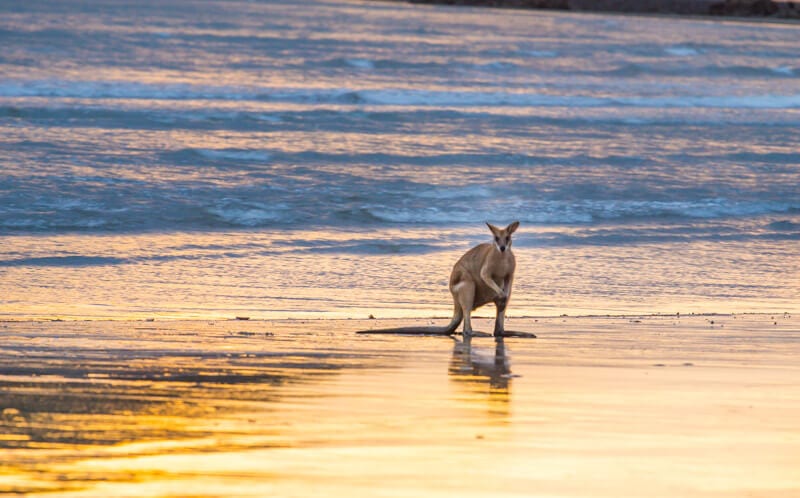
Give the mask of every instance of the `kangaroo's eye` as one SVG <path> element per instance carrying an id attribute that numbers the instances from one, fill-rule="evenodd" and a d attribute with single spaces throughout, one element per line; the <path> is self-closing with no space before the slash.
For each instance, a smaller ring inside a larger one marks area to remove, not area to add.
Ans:
<path id="1" fill-rule="evenodd" d="M 499 243 L 500 242 L 500 238 L 499 237 L 495 237 L 495 241 Z"/>

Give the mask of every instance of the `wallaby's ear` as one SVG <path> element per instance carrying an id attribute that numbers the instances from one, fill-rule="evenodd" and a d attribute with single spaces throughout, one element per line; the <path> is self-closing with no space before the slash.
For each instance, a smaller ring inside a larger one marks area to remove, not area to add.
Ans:
<path id="1" fill-rule="evenodd" d="M 485 223 L 494 235 L 497 235 L 500 230 L 499 228 L 495 226 L 488 222 Z"/>
<path id="2" fill-rule="evenodd" d="M 517 229 L 519 226 L 519 221 L 515 221 L 508 225 L 509 226 L 505 229 L 509 235 L 513 234 Z"/>

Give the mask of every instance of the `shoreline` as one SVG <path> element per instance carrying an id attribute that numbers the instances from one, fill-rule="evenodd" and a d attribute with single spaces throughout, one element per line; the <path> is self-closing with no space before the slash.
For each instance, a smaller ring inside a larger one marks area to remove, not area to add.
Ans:
<path id="1" fill-rule="evenodd" d="M 514 9 L 532 11 L 541 10 L 559 12 L 653 16 L 660 16 L 706 20 L 727 20 L 747 22 L 753 21 L 794 23 L 800 20 L 800 2 L 780 0 L 650 0 L 641 2 L 636 0 L 376 0 L 381 2 L 402 3 L 417 5 L 438 5 L 458 7 L 468 7 Z"/>
<path id="2" fill-rule="evenodd" d="M 88 317 L 60 318 L 0 318 L 0 324 L 82 323 L 122 322 L 141 323 L 174 323 L 178 322 L 195 323 L 207 322 L 272 323 L 334 322 L 348 322 L 361 321 L 369 323 L 399 322 L 413 324 L 418 321 L 429 320 L 449 320 L 452 316 L 438 315 L 428 316 L 386 317 L 367 318 L 363 317 L 324 317 L 320 316 L 304 317 L 271 318 L 267 317 L 245 318 L 222 316 L 199 317 L 159 316 L 152 318 L 126 317 Z M 519 320 L 544 320 L 568 318 L 575 319 L 679 318 L 704 317 L 730 317 L 745 316 L 758 317 L 769 316 L 783 318 L 789 318 L 800 312 L 791 310 L 772 311 L 718 312 L 711 311 L 682 313 L 648 312 L 615 313 L 607 314 L 598 313 L 578 314 L 552 314 L 507 316 L 506 319 Z M 484 313 L 472 316 L 475 320 L 490 320 L 494 317 Z"/>

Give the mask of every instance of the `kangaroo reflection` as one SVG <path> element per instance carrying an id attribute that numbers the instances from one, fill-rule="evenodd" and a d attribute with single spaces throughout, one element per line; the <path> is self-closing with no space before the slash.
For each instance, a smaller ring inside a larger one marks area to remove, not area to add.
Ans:
<path id="1" fill-rule="evenodd" d="M 511 372 L 508 354 L 502 337 L 495 338 L 495 346 L 494 351 L 472 347 L 472 337 L 465 336 L 463 341 L 455 340 L 449 371 L 450 377 L 455 383 L 470 394 L 470 400 L 487 402 L 490 414 L 507 416 L 510 397 Z"/>

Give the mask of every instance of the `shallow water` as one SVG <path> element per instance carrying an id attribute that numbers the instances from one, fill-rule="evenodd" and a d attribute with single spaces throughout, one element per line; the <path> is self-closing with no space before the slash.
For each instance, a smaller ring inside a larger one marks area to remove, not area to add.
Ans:
<path id="1" fill-rule="evenodd" d="M 96 317 L 229 317 L 237 313 L 261 317 L 429 316 L 449 313 L 447 275 L 457 256 L 489 235 L 481 223 L 523 222 L 515 247 L 521 264 L 512 314 L 796 310 L 800 288 L 800 154 L 800 70 L 796 58 L 797 25 L 414 6 L 401 3 L 319 1 L 297 2 L 52 2 L 35 0 L 0 4 L 0 279 L 0 316 L 9 318 Z"/>
<path id="2" fill-rule="evenodd" d="M 800 345 L 796 318 L 787 315 L 723 316 L 691 317 L 510 319 L 513 327 L 538 333 L 538 340 L 473 338 L 468 346 L 458 337 L 356 336 L 353 331 L 393 323 L 374 320 L 14 323 L 0 324 L 0 407 L 0 492 L 56 493 L 66 496 L 441 496 L 679 496 L 694 497 L 794 496 L 798 491 L 796 422 L 800 406 L 796 359 Z M 490 321 L 479 320 L 475 327 L 489 331 Z"/>
<path id="3" fill-rule="evenodd" d="M 17 236 L 6 239 L 0 257 L 12 261 L 0 264 L 4 286 L 9 291 L 0 301 L 0 313 L 11 319 L 30 317 L 46 319 L 113 318 L 230 318 L 241 315 L 252 318 L 377 317 L 450 317 L 452 302 L 447 286 L 452 263 L 469 248 L 473 230 L 453 230 L 445 237 L 433 229 L 390 229 L 377 240 L 372 232 L 278 232 L 263 230 L 258 232 Z M 511 316 L 541 316 L 589 314 L 724 312 L 783 312 L 797 308 L 800 291 L 800 245 L 793 241 L 754 240 L 727 240 L 724 235 L 706 240 L 683 240 L 680 234 L 659 234 L 660 227 L 641 227 L 641 232 L 651 231 L 653 242 L 629 244 L 603 243 L 604 230 L 597 230 L 598 245 L 571 244 L 548 246 L 525 245 L 537 238 L 536 228 L 523 229 L 515 250 L 518 268 L 509 312 Z M 556 237 L 568 237 L 568 230 L 539 229 L 543 238 L 554 232 Z M 492 306 L 477 311 L 480 316 L 493 315 Z M 660 243 L 660 236 L 676 240 Z"/>

